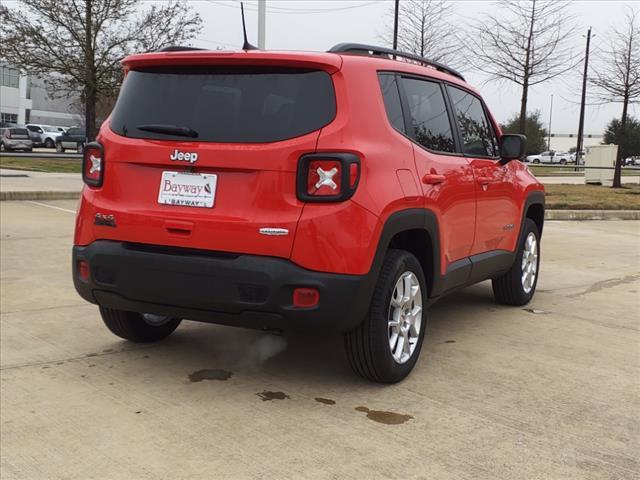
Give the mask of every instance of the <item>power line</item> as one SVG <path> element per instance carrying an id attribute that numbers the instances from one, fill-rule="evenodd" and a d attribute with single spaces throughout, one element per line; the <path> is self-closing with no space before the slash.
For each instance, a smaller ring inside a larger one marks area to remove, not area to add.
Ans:
<path id="1" fill-rule="evenodd" d="M 273 14 L 317 14 L 328 13 L 347 10 L 366 7 L 378 3 L 375 1 L 371 1 L 363 4 L 332 8 L 322 9 L 297 9 L 288 7 L 270 6 L 267 8 L 267 12 Z M 206 0 L 207 2 L 221 6 L 238 9 L 241 7 L 237 4 L 233 4 L 225 3 L 219 0 Z M 257 8 L 252 5 L 245 8 L 246 11 L 257 12 Z"/>

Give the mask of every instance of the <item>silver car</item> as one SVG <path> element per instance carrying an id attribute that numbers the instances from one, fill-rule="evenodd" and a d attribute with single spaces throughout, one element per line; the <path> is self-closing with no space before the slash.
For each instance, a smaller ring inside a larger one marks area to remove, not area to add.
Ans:
<path id="1" fill-rule="evenodd" d="M 0 151 L 8 151 L 19 150 L 32 151 L 33 145 L 29 132 L 30 131 L 23 127 L 11 127 L 9 128 L 4 128 L 0 129 Z"/>

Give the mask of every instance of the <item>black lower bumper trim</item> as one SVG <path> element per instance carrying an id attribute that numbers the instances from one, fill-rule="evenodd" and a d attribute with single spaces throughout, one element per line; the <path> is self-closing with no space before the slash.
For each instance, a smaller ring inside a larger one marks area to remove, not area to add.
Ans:
<path id="1" fill-rule="evenodd" d="M 129 311 L 169 315 L 181 318 L 250 328 L 307 331 L 345 331 L 354 328 L 363 319 L 368 307 L 374 285 L 370 276 L 342 275 L 311 271 L 300 267 L 287 260 L 253 255 L 235 255 L 197 250 L 160 247 L 101 240 L 84 247 L 74 246 L 73 251 L 74 286 L 81 296 L 89 301 L 106 307 Z M 320 303 L 312 308 L 297 308 L 292 305 L 293 290 L 298 287 L 316 288 L 320 293 Z M 76 265 L 81 259 L 89 263 L 90 279 L 86 282 L 78 277 Z"/>

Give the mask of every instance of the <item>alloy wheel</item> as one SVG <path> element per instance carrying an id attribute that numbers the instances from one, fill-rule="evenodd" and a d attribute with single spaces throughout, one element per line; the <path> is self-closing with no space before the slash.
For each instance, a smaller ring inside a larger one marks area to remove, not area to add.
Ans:
<path id="1" fill-rule="evenodd" d="M 410 271 L 405 271 L 397 281 L 391 299 L 388 315 L 388 325 L 389 347 L 394 360 L 400 364 L 406 363 L 412 356 L 418 343 L 422 324 L 422 295 L 419 281 L 416 275 Z"/>
<path id="2" fill-rule="evenodd" d="M 522 274 L 521 280 L 524 292 L 528 295 L 534 287 L 538 266 L 538 244 L 536 236 L 533 232 L 529 232 L 525 241 L 522 258 L 522 262 L 521 266 Z"/>

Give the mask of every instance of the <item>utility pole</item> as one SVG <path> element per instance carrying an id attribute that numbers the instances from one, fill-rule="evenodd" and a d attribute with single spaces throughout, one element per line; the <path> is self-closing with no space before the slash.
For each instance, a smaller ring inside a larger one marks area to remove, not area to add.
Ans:
<path id="1" fill-rule="evenodd" d="M 393 49 L 396 50 L 397 48 L 398 26 L 399 8 L 399 0 L 395 0 L 394 22 L 393 43 Z"/>
<path id="2" fill-rule="evenodd" d="M 588 64 L 590 44 L 591 34 L 591 27 L 589 27 L 587 34 L 585 58 L 584 63 L 584 67 L 582 91 L 581 104 L 579 122 L 578 134 L 576 152 L 576 170 L 579 163 L 583 146 L 584 124 L 585 107 L 586 97 L 586 88 L 587 82 Z"/>
<path id="3" fill-rule="evenodd" d="M 266 0 L 258 0 L 258 48 L 265 50 L 266 32 Z"/>
<path id="4" fill-rule="evenodd" d="M 551 94 L 550 107 L 549 123 L 548 130 L 548 146 L 547 150 L 551 151 L 551 144 L 550 146 L 551 138 L 551 132 L 552 120 L 553 100 L 553 94 Z"/>
<path id="5" fill-rule="evenodd" d="M 84 95 L 85 109 L 85 144 L 95 139 L 95 80 L 93 74 L 92 66 L 94 61 L 94 56 L 92 40 L 93 33 L 92 26 L 92 0 L 85 0 L 85 43 L 84 47 L 85 75 Z"/>

